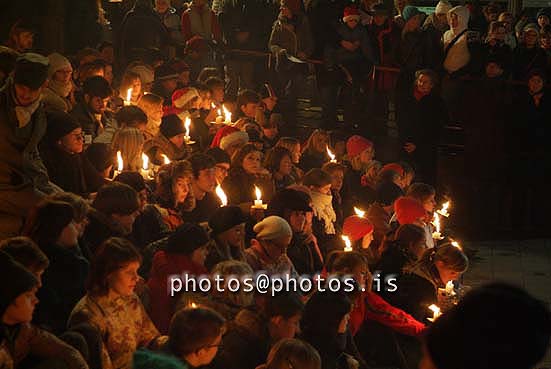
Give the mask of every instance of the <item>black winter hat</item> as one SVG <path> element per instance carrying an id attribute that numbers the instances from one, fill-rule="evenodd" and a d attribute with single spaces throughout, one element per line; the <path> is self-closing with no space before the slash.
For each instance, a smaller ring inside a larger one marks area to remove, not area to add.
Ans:
<path id="1" fill-rule="evenodd" d="M 276 215 L 282 217 L 284 217 L 285 210 L 310 212 L 313 209 L 310 206 L 310 201 L 309 197 L 306 193 L 299 191 L 291 189 L 283 189 L 275 194 L 271 200 L 268 205 L 268 215 Z"/>
<path id="2" fill-rule="evenodd" d="M 147 188 L 144 180 L 141 174 L 137 172 L 128 171 L 124 171 L 117 175 L 114 179 L 114 181 L 123 183 L 128 185 L 133 188 L 137 193 Z"/>
<path id="3" fill-rule="evenodd" d="M 213 235 L 218 235 L 236 226 L 246 222 L 246 219 L 242 212 L 240 208 L 236 206 L 226 206 L 220 208 L 216 210 L 209 220 L 208 225 L 212 229 Z"/>
<path id="4" fill-rule="evenodd" d="M 81 128 L 81 126 L 77 120 L 72 116 L 62 111 L 53 111 L 48 113 L 47 118 L 47 128 L 45 138 L 49 143 L 54 143 L 77 128 Z"/>
<path id="5" fill-rule="evenodd" d="M 161 133 L 167 138 L 171 138 L 180 134 L 185 133 L 185 129 L 182 120 L 176 115 L 172 114 L 163 117 L 161 122 L 160 129 Z"/>
<path id="6" fill-rule="evenodd" d="M 221 163 L 226 163 L 230 164 L 231 163 L 231 159 L 229 155 L 223 150 L 217 147 L 213 148 L 211 148 L 206 151 L 206 154 L 210 156 L 215 160 L 216 164 Z"/>
<path id="7" fill-rule="evenodd" d="M 2 251 L 0 251 L 0 279 L 3 283 L 0 283 L 0 317 L 2 317 L 9 306 L 19 295 L 31 290 L 36 286 L 38 286 L 38 281 L 34 275 L 20 264 L 13 260 L 9 255 Z"/>
<path id="8" fill-rule="evenodd" d="M 155 81 L 161 81 L 173 79 L 178 79 L 179 77 L 178 73 L 169 65 L 167 64 L 163 64 L 155 69 L 155 74 L 154 72 L 155 77 Z"/>
<path id="9" fill-rule="evenodd" d="M 390 182 L 384 182 L 379 185 L 376 191 L 377 202 L 383 206 L 389 206 L 393 204 L 395 200 L 404 195 L 403 190 L 399 186 L 394 183 L 389 181 Z"/>
<path id="10" fill-rule="evenodd" d="M 39 54 L 33 53 L 24 53 L 16 59 L 16 63 L 14 73 L 14 82 L 17 84 L 23 85 L 31 89 L 36 90 L 42 86 L 48 77 L 49 59 Z"/>
<path id="11" fill-rule="evenodd" d="M 32 228 L 29 229 L 29 235 L 37 244 L 42 245 L 49 243 L 55 243 L 65 227 L 71 223 L 75 219 L 74 209 L 69 203 L 60 201 L 49 200 L 45 200 L 38 205 L 31 213 L 32 223 Z"/>
<path id="12" fill-rule="evenodd" d="M 426 346 L 432 360 L 439 369 L 532 369 L 544 356 L 548 347 L 551 333 L 551 314 L 545 304 L 539 301 L 520 288 L 499 282 L 483 286 L 470 292 L 453 308 L 438 318 L 428 331 L 425 338 Z"/>
<path id="13" fill-rule="evenodd" d="M 209 238 L 207 232 L 200 226 L 194 223 L 185 223 L 180 226 L 168 237 L 166 251 L 169 253 L 175 253 L 188 255 L 197 249 L 209 242 Z"/>

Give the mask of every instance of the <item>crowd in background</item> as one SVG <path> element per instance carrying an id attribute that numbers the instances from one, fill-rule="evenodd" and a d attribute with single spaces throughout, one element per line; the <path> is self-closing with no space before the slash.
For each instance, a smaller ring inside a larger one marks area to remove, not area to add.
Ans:
<path id="1" fill-rule="evenodd" d="M 0 301 L 0 368 L 92 368 L 335 369 L 340 368 L 529 369 L 543 357 L 551 335 L 551 318 L 547 306 L 515 287 L 497 283 L 463 294 L 462 276 L 469 267 L 468 251 L 440 235 L 432 222 L 444 196 L 438 192 L 438 147 L 447 126 L 461 120 L 471 141 L 486 151 L 465 153 L 469 166 L 481 184 L 475 197 L 498 181 L 512 181 L 510 196 L 523 226 L 545 227 L 544 195 L 551 159 L 546 149 L 551 111 L 545 88 L 547 72 L 551 71 L 550 10 L 542 9 L 532 18 L 525 14 L 517 20 L 491 2 L 482 11 L 472 4 L 455 6 L 440 0 L 430 16 L 404 1 L 396 1 L 395 9 L 377 2 L 283 0 L 279 3 L 235 0 L 181 2 L 137 0 L 132 4 L 96 4 L 96 18 L 66 43 L 66 50 L 33 48 L 37 30 L 22 18 L 12 25 L 6 46 L 0 47 Z M 353 289 L 278 292 L 274 295 L 241 290 L 230 293 L 229 277 L 247 277 L 259 273 L 311 280 L 351 277 Z M 297 123 L 297 105 L 301 89 L 314 75 L 322 108 L 322 128 L 304 131 Z M 374 137 L 387 133 L 369 114 L 387 113 L 395 107 L 399 143 L 394 162 L 379 161 Z M 225 290 L 171 292 L 171 275 L 221 277 Z M 453 304 L 440 296 L 443 289 L 462 298 Z M 445 313 L 435 321 L 430 305 L 439 305 Z M 337 116 L 343 109 L 345 122 L 342 126 Z M 256 58 L 268 54 L 268 65 Z M 104 35 L 90 45 L 91 35 Z"/>

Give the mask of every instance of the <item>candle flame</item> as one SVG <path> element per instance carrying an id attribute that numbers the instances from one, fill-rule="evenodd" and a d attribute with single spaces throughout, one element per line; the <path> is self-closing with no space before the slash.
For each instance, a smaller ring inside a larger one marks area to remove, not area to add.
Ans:
<path id="1" fill-rule="evenodd" d="M 432 224 L 435 226 L 436 232 L 440 233 L 440 228 L 441 226 L 440 221 L 440 217 L 437 212 L 435 212 Z"/>
<path id="2" fill-rule="evenodd" d="M 191 118 L 187 117 L 186 116 L 184 126 L 186 131 L 185 136 L 189 137 L 190 133 Z"/>
<path id="3" fill-rule="evenodd" d="M 130 88 L 127 90 L 126 101 L 130 102 L 132 98 L 132 94 L 133 90 L 134 89 Z"/>
<path id="4" fill-rule="evenodd" d="M 221 187 L 220 184 L 218 184 L 215 190 L 216 195 L 218 196 L 221 202 L 221 206 L 227 206 L 228 202 L 227 196 Z"/>
<path id="5" fill-rule="evenodd" d="M 441 311 L 439 307 L 437 305 L 433 304 L 428 307 L 433 313 L 435 317 L 438 317 L 440 315 Z"/>
<path id="6" fill-rule="evenodd" d="M 333 155 L 333 153 L 329 148 L 329 146 L 326 146 L 326 150 L 331 162 L 336 162 L 336 157 L 334 153 Z"/>
<path id="7" fill-rule="evenodd" d="M 451 245 L 461 250 L 462 250 L 462 248 L 460 244 L 458 244 L 460 243 L 454 240 L 451 240 Z"/>
<path id="8" fill-rule="evenodd" d="M 169 158 L 164 154 L 161 154 L 162 158 L 163 156 L 164 164 L 170 164 L 171 162 Z"/>
<path id="9" fill-rule="evenodd" d="M 448 210 L 450 206 L 450 201 L 448 201 L 443 204 L 441 209 L 436 212 L 445 217 L 449 217 L 450 214 L 449 214 Z"/>
<path id="10" fill-rule="evenodd" d="M 190 306 L 192 309 L 196 309 L 198 307 L 196 303 L 192 302 L 190 305 Z"/>
<path id="11" fill-rule="evenodd" d="M 344 235 L 340 236 L 345 243 L 345 247 L 344 250 L 345 252 L 349 252 L 352 251 L 352 247 L 351 242 L 348 236 Z"/>
<path id="12" fill-rule="evenodd" d="M 142 166 L 143 170 L 148 170 L 149 168 L 149 157 L 144 153 L 142 153 Z"/>
<path id="13" fill-rule="evenodd" d="M 256 200 L 261 200 L 261 191 L 255 184 L 254 188 L 255 186 L 255 192 Z"/>
<path id="14" fill-rule="evenodd" d="M 365 211 L 362 210 L 356 207 L 354 207 L 354 211 L 356 215 L 363 218 L 365 215 Z"/>
<path id="15" fill-rule="evenodd" d="M 224 114 L 225 123 L 227 124 L 231 124 L 232 114 L 223 104 L 222 107 Z"/>
<path id="16" fill-rule="evenodd" d="M 123 161 L 121 151 L 117 151 L 117 154 L 116 152 L 118 166 L 117 168 L 118 172 L 122 172 L 124 167 L 123 165 Z"/>
<path id="17" fill-rule="evenodd" d="M 216 104 L 215 106 L 214 102 L 211 102 L 211 108 L 214 109 L 216 108 Z"/>

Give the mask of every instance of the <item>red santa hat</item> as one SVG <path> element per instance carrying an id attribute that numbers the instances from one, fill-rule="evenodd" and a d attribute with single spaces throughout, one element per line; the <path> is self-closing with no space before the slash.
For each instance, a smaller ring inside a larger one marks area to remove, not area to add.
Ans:
<path id="1" fill-rule="evenodd" d="M 178 89 L 173 93 L 172 98 L 172 105 L 177 108 L 182 108 L 195 98 L 199 96 L 198 91 L 194 88 L 184 88 L 182 89 Z"/>
<path id="2" fill-rule="evenodd" d="M 402 177 L 404 176 L 404 170 L 402 166 L 397 163 L 390 163 L 383 166 L 383 167 L 380 172 L 381 173 L 383 173 L 389 171 L 393 171 L 397 173 Z"/>
<path id="3" fill-rule="evenodd" d="M 373 143 L 369 140 L 361 136 L 357 135 L 352 135 L 348 140 L 346 144 L 346 149 L 349 157 L 352 158 L 360 154 L 364 151 L 373 147 Z"/>
<path id="4" fill-rule="evenodd" d="M 241 131 L 235 127 L 231 126 L 224 126 L 217 132 L 211 144 L 211 147 L 218 147 L 225 150 L 232 145 L 241 142 L 245 144 L 249 141 L 248 134 L 245 132 Z"/>
<path id="5" fill-rule="evenodd" d="M 425 218 L 427 214 L 422 204 L 417 200 L 410 197 L 400 197 L 395 201 L 394 206 L 396 217 L 400 225 L 408 224 L 412 224 L 423 218 Z"/>
<path id="6" fill-rule="evenodd" d="M 360 20 L 360 16 L 359 11 L 356 7 L 350 6 L 346 7 L 345 6 L 343 18 L 343 22 L 347 22 L 348 20 L 352 20 L 354 19 L 358 21 Z"/>
<path id="7" fill-rule="evenodd" d="M 354 215 L 347 217 L 344 221 L 343 230 L 343 234 L 349 237 L 352 242 L 362 239 L 366 235 L 370 234 L 374 229 L 373 225 L 367 218 Z"/>

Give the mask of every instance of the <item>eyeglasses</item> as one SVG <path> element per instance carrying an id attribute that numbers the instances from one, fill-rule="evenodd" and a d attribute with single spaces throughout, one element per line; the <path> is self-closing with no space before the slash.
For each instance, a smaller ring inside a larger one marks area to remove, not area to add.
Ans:
<path id="1" fill-rule="evenodd" d="M 217 165 L 214 167 L 224 173 L 228 173 L 229 169 L 225 167 L 220 165 Z"/>

